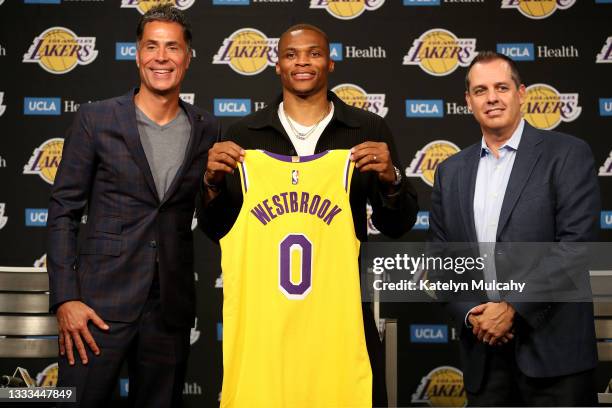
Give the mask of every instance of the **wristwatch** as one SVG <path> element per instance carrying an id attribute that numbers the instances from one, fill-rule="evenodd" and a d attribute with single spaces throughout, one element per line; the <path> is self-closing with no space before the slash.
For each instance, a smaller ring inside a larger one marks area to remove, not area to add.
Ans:
<path id="1" fill-rule="evenodd" d="M 394 186 L 397 186 L 401 184 L 402 176 L 402 175 L 400 171 L 397 167 L 394 166 L 395 178 L 395 182 L 394 180 L 391 184 Z"/>

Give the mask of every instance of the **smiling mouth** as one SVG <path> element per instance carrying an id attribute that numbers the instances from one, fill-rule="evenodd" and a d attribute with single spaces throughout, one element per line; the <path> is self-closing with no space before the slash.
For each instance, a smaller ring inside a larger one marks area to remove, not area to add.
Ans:
<path id="1" fill-rule="evenodd" d="M 485 111 L 485 114 L 489 116 L 500 116 L 504 111 L 504 109 L 502 108 L 494 108 Z"/>
<path id="2" fill-rule="evenodd" d="M 157 69 L 151 68 L 151 71 L 156 75 L 165 75 L 169 74 L 174 71 L 170 69 Z"/>
<path id="3" fill-rule="evenodd" d="M 309 80 L 314 78 L 315 77 L 315 73 L 313 72 L 295 72 L 291 74 L 292 77 L 298 80 Z"/>

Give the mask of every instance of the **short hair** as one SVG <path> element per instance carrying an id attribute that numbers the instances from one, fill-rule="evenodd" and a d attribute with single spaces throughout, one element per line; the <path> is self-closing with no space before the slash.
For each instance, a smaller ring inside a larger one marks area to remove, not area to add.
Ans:
<path id="1" fill-rule="evenodd" d="M 170 3 L 163 3 L 153 7 L 146 12 L 139 20 L 136 32 L 137 39 L 140 43 L 143 34 L 145 25 L 148 23 L 156 21 L 177 23 L 182 26 L 184 39 L 189 49 L 191 49 L 192 34 L 191 30 L 191 26 L 186 16 L 182 11 L 175 7 Z"/>
<path id="2" fill-rule="evenodd" d="M 311 24 L 305 23 L 301 23 L 293 25 L 283 32 L 279 38 L 279 46 L 280 44 L 280 40 L 286 35 L 292 32 L 300 30 L 306 30 L 313 31 L 321 35 L 324 39 L 326 46 L 329 52 L 330 46 L 329 37 L 323 30 L 316 26 Z"/>
<path id="3" fill-rule="evenodd" d="M 470 92 L 469 91 L 470 84 L 469 79 L 469 75 L 473 66 L 478 63 L 485 63 L 490 62 L 496 60 L 502 60 L 506 62 L 509 66 L 511 70 L 511 77 L 517 88 L 522 84 L 520 76 L 517 65 L 514 60 L 503 54 L 498 53 L 493 51 L 482 51 L 477 54 L 470 64 L 466 73 L 465 77 L 465 81 L 466 91 Z"/>

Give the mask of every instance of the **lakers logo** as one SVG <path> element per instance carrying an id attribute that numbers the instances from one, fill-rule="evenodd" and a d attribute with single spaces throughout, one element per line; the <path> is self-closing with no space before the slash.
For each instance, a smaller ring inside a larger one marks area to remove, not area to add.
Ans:
<path id="1" fill-rule="evenodd" d="M 520 13 L 529 18 L 536 19 L 543 19 L 550 16 L 558 9 L 567 9 L 574 5 L 577 0 L 502 0 L 501 8 L 509 9 L 514 8 L 518 9 Z"/>
<path id="2" fill-rule="evenodd" d="M 5 214 L 5 203 L 0 203 L 0 230 L 3 229 L 6 224 L 8 220 L 8 218 Z"/>
<path id="3" fill-rule="evenodd" d="M 458 38 L 451 32 L 447 30 L 437 28 L 426 31 L 418 38 L 414 40 L 412 45 L 408 52 L 404 57 L 403 61 L 403 65 L 419 65 L 423 71 L 431 75 L 438 76 L 443 76 L 448 75 L 455 71 L 459 66 L 466 67 L 469 65 L 476 55 L 476 39 L 462 39 Z"/>
<path id="4" fill-rule="evenodd" d="M 332 90 L 342 101 L 349 105 L 375 113 L 382 117 L 386 116 L 388 109 L 385 105 L 385 101 L 386 97 L 385 94 L 368 94 L 360 87 L 356 85 L 348 83 L 335 86 Z"/>
<path id="5" fill-rule="evenodd" d="M 34 262 L 33 266 L 39 268 L 45 268 L 46 270 L 47 264 L 47 255 L 45 254 L 44 253 L 41 257 Z"/>
<path id="6" fill-rule="evenodd" d="M 596 63 L 612 63 L 612 36 L 611 36 L 607 38 L 606 42 L 599 53 L 596 58 Z"/>
<path id="7" fill-rule="evenodd" d="M 521 108 L 521 111 L 525 119 L 533 126 L 542 129 L 553 129 L 558 126 L 561 122 L 570 122 L 575 120 L 581 113 L 581 108 L 578 104 L 578 93 L 561 94 L 554 87 L 544 84 L 535 84 L 527 87 L 526 92 L 525 100 Z"/>
<path id="8" fill-rule="evenodd" d="M 42 143 L 39 147 L 35 149 L 29 161 L 24 167 L 23 174 L 38 174 L 43 180 L 52 185 L 54 182 L 57 171 L 61 160 L 64 140 L 60 138 L 52 138 Z"/>
<path id="9" fill-rule="evenodd" d="M 221 46 L 213 58 L 213 64 L 227 64 L 237 73 L 243 75 L 255 75 L 260 73 L 267 67 L 271 67 L 275 65 L 278 60 L 278 38 L 267 38 L 261 31 L 251 28 L 244 28 L 236 31 L 226 38 Z"/>
<path id="10" fill-rule="evenodd" d="M 466 405 L 467 401 L 463 380 L 463 376 L 461 371 L 451 366 L 440 366 L 429 372 L 422 380 L 417 390 L 412 396 L 411 403 L 426 403 L 432 407 L 462 407 Z"/>
<path id="11" fill-rule="evenodd" d="M 433 186 L 435 172 L 439 164 L 447 158 L 460 151 L 458 146 L 451 142 L 443 140 L 437 140 L 429 143 L 415 154 L 410 166 L 406 169 L 405 173 L 407 177 L 420 177 L 424 182 L 430 186 Z"/>
<path id="12" fill-rule="evenodd" d="M 36 379 L 36 383 L 38 387 L 56 387 L 58 379 L 58 363 L 53 363 L 45 368 L 41 373 L 37 374 Z"/>
<path id="13" fill-rule="evenodd" d="M 150 9 L 158 5 L 165 4 L 171 4 L 175 7 L 181 10 L 185 10 L 192 6 L 195 2 L 195 0 L 122 0 L 121 4 L 121 8 L 135 8 L 142 14 L 146 13 Z"/>
<path id="14" fill-rule="evenodd" d="M 63 74 L 71 71 L 78 65 L 86 65 L 92 63 L 96 58 L 99 52 L 95 49 L 96 37 L 79 37 L 72 31 L 63 27 L 53 27 L 46 30 L 34 39 L 27 53 L 23 54 L 23 63 L 37 63 L 49 73 L 58 74 Z"/>
<path id="15" fill-rule="evenodd" d="M 3 104 L 4 96 L 4 92 L 0 92 L 0 115 L 1 117 L 4 113 L 6 109 L 6 105 Z"/>
<path id="16" fill-rule="evenodd" d="M 365 11 L 372 11 L 378 9 L 384 4 L 385 0 L 310 0 L 310 8 L 315 9 L 325 9 L 334 17 L 345 20 L 353 19 L 361 15 Z"/>
<path id="17" fill-rule="evenodd" d="M 612 176 L 612 151 L 611 151 L 603 166 L 600 167 L 598 175 L 601 176 Z"/>
<path id="18" fill-rule="evenodd" d="M 372 220 L 373 209 L 369 203 L 366 204 L 367 225 L 367 234 L 370 235 L 379 235 L 380 231 L 377 229 Z"/>

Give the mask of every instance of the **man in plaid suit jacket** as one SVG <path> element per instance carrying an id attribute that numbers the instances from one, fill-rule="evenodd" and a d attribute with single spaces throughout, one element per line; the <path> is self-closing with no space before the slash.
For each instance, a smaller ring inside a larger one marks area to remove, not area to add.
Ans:
<path id="1" fill-rule="evenodd" d="M 195 297 L 191 224 L 196 194 L 201 180 L 207 152 L 219 133 L 219 126 L 211 115 L 179 100 L 179 90 L 191 57 L 191 32 L 183 14 L 170 5 L 153 8 L 141 18 L 138 28 L 137 62 L 141 80 L 140 87 L 120 97 L 84 105 L 79 110 L 66 139 L 61 163 L 51 195 L 49 210 L 48 268 L 51 292 L 51 309 L 57 313 L 60 351 L 59 386 L 77 386 L 77 399 L 81 406 L 106 406 L 117 381 L 122 362 L 127 359 L 130 378 L 130 398 L 136 406 L 176 406 L 180 404 L 189 345 L 189 333 L 195 317 Z M 77 236 L 81 217 L 86 206 L 89 212 L 83 241 L 77 246 Z"/>

